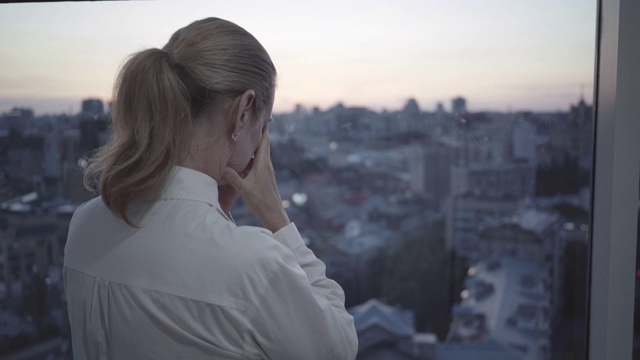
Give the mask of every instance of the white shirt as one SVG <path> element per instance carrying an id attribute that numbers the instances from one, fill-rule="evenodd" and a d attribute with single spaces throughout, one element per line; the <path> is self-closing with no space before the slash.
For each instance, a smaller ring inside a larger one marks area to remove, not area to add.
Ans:
<path id="1" fill-rule="evenodd" d="M 79 359 L 320 359 L 354 359 L 357 351 L 357 339 L 352 317 L 344 309 L 344 293 L 338 284 L 325 276 L 325 266 L 304 244 L 294 224 L 290 224 L 274 234 L 263 228 L 235 225 L 219 207 L 216 181 L 205 174 L 177 166 L 158 198 L 145 202 L 148 210 L 134 220 L 142 227 L 135 229 L 115 217 L 99 198 L 88 201 L 76 210 L 71 220 L 64 258 L 64 279 L 71 329 L 74 358 Z"/>

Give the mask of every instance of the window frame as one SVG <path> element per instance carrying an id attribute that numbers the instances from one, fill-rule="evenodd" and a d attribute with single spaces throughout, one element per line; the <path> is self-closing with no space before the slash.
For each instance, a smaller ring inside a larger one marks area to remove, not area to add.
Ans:
<path id="1" fill-rule="evenodd" d="M 640 18 L 640 2 L 636 0 L 600 0 L 598 4 L 598 20 L 594 98 L 596 119 L 595 126 L 595 145 L 592 195 L 592 226 L 588 355 L 588 359 L 632 359 L 637 228 L 638 192 L 640 157 L 640 119 L 634 119 L 634 106 L 640 93 L 640 25 L 636 19 Z"/>

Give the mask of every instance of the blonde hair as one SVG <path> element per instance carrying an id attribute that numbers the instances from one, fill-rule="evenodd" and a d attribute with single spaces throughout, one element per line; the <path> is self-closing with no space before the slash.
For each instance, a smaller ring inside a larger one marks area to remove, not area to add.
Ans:
<path id="1" fill-rule="evenodd" d="M 236 24 L 219 18 L 208 18 L 194 22 L 175 32 L 163 49 L 147 49 L 131 55 L 120 69 L 113 91 L 112 122 L 112 133 L 106 144 L 89 160 L 84 179 L 85 186 L 90 190 L 99 192 L 105 205 L 117 216 L 132 226 L 136 226 L 126 213 L 130 205 L 161 189 L 173 169 L 187 155 L 191 141 L 194 120 L 219 99 L 239 96 L 247 90 L 252 89 L 256 92 L 255 111 L 259 112 L 269 101 L 275 85 L 276 70 L 267 52 L 251 34 Z"/>

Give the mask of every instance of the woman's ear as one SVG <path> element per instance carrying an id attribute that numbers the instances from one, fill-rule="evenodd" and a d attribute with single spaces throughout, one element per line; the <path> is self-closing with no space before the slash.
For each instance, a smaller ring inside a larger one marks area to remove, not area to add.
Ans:
<path id="1" fill-rule="evenodd" d="M 254 104 L 256 100 L 255 91 L 250 89 L 246 91 L 240 96 L 236 99 L 234 109 L 233 109 L 235 114 L 234 121 L 234 133 L 241 133 L 242 128 L 244 127 L 247 122 L 251 120 L 253 114 L 254 108 Z"/>

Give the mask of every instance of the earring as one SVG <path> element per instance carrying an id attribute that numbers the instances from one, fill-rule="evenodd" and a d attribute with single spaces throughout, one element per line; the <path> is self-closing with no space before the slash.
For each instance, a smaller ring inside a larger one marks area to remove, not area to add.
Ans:
<path id="1" fill-rule="evenodd" d="M 233 133 L 232 136 L 231 136 L 234 142 L 237 141 L 238 138 L 240 134 L 238 133 Z"/>

